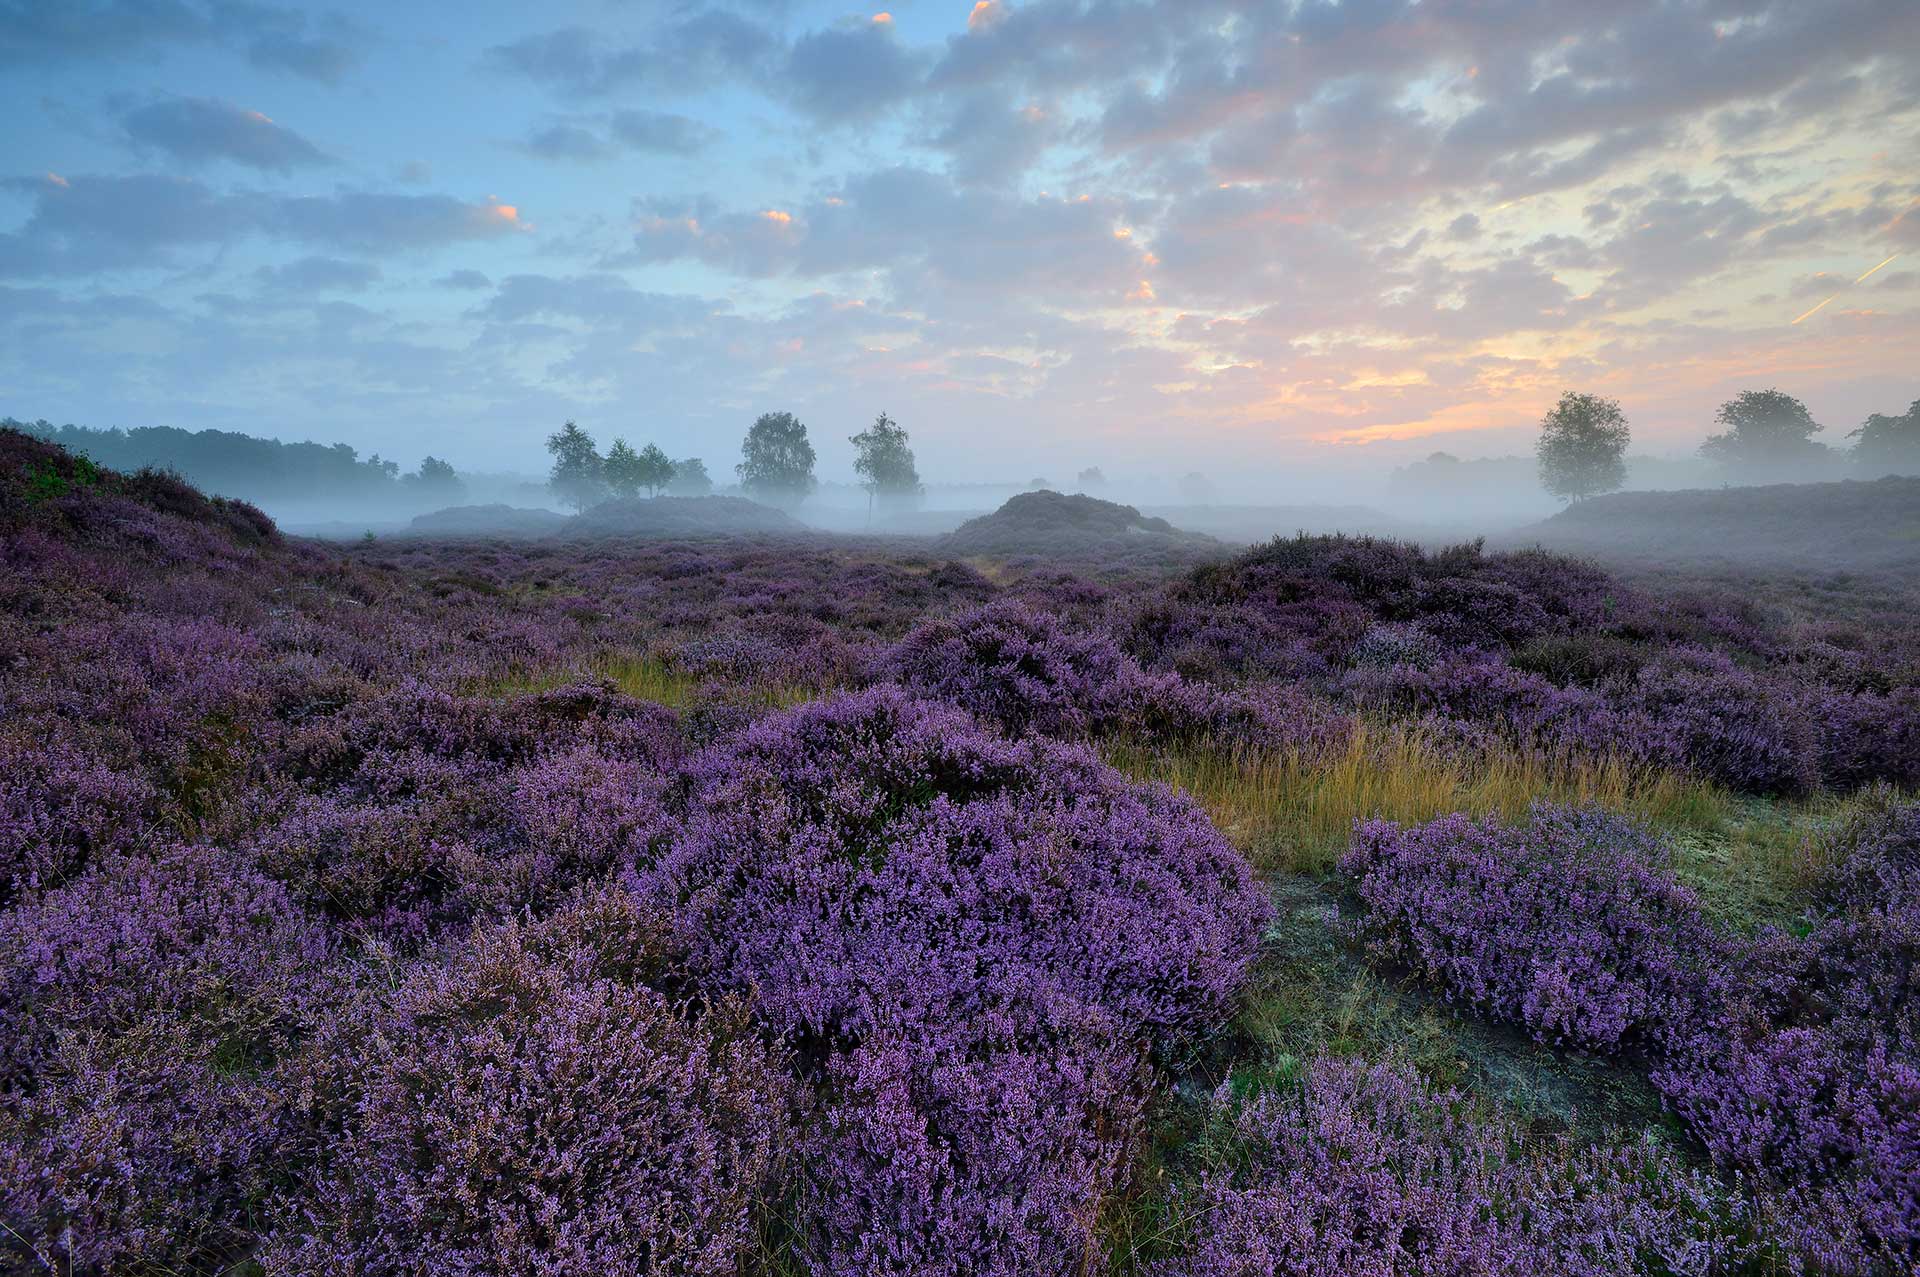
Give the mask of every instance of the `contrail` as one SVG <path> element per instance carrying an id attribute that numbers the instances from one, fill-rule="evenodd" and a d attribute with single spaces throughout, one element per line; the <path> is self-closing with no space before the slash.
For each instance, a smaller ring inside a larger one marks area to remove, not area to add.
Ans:
<path id="1" fill-rule="evenodd" d="M 1822 301 L 1792 321 L 1790 326 L 1797 325 L 1806 319 L 1817 313 L 1835 299 L 1840 294 L 1836 293 Z"/>
<path id="2" fill-rule="evenodd" d="M 1840 295 L 1837 291 L 1790 322 L 1790 326 L 1797 325 L 1816 314 Z M 1854 286 L 1861 283 L 1902 255 L 1896 252 L 1858 276 L 1853 282 Z"/>
<path id="3" fill-rule="evenodd" d="M 1863 282 L 1885 266 L 1898 258 L 1902 253 L 1896 252 L 1858 277 L 1853 283 L 1857 284 Z"/>

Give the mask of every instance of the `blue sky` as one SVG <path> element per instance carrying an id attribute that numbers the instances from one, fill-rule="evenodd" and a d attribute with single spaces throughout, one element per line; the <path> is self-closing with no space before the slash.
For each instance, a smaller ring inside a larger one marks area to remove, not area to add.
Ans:
<path id="1" fill-rule="evenodd" d="M 1834 442 L 1870 411 L 1901 411 L 1920 389 L 1920 7 L 1909 0 L 1713 0 L 1697 3 L 1458 0 L 1263 3 L 1258 0 L 960 0 L 864 10 L 780 1 L 297 6 L 242 0 L 0 0 L 0 414 L 100 425 L 174 424 L 351 443 L 410 464 L 429 451 L 469 467 L 538 467 L 540 437 L 564 419 L 726 465 L 757 412 L 790 408 L 813 427 L 827 475 L 847 468 L 846 438 L 883 408 L 908 427 L 930 476 L 987 480 L 1102 466 L 1134 476 L 1200 468 L 1250 481 L 1321 465 L 1516 451 L 1563 387 L 1621 397 L 1647 451 L 1687 449 L 1708 431 L 1713 405 L 1741 388 L 1777 385 L 1806 399 Z"/>

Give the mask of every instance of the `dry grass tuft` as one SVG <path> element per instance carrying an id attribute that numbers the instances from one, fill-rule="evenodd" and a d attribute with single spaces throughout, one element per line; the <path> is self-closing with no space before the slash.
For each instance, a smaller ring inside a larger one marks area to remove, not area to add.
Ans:
<path id="1" fill-rule="evenodd" d="M 1265 871 L 1325 872 L 1346 846 L 1354 821 L 1373 818 L 1419 823 L 1454 811 L 1515 820 L 1537 801 L 1605 806 L 1670 829 L 1718 830 L 1732 808 L 1728 795 L 1710 784 L 1673 773 L 1645 770 L 1614 760 L 1575 760 L 1512 748 L 1468 754 L 1442 748 L 1407 726 L 1361 723 L 1344 749 L 1327 754 L 1246 752 L 1203 747 L 1164 752 L 1122 742 L 1107 750 L 1112 763 L 1136 778 L 1162 781 L 1188 792 L 1207 809 L 1218 827 Z"/>

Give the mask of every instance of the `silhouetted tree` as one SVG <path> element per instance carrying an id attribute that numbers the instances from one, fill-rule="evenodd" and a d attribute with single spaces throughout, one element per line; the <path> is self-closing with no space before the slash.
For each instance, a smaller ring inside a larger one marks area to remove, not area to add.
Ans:
<path id="1" fill-rule="evenodd" d="M 625 439 L 615 439 L 606 456 L 600 463 L 600 477 L 606 482 L 607 490 L 623 500 L 640 496 L 640 456 Z"/>
<path id="2" fill-rule="evenodd" d="M 674 476 L 674 464 L 667 454 L 655 444 L 650 443 L 638 454 L 636 472 L 639 483 L 648 489 L 650 496 L 655 496 L 670 483 Z"/>
<path id="3" fill-rule="evenodd" d="M 1895 474 L 1920 475 L 1920 400 L 1915 400 L 1902 417 L 1872 414 L 1863 425 L 1848 435 L 1859 440 L 1852 450 L 1852 461 L 1860 469 L 1874 475 Z"/>
<path id="4" fill-rule="evenodd" d="M 467 487 L 459 478 L 453 466 L 448 462 L 428 455 L 423 459 L 417 472 L 404 476 L 401 481 L 409 489 L 424 499 L 456 503 L 464 497 Z"/>
<path id="5" fill-rule="evenodd" d="M 606 498 L 607 488 L 603 460 L 598 453 L 593 439 L 572 421 L 567 421 L 561 430 L 548 437 L 546 446 L 554 461 L 549 480 L 549 488 L 559 500 L 577 510 L 584 510 Z"/>
<path id="6" fill-rule="evenodd" d="M 813 471 L 815 452 L 808 440 L 805 426 L 790 412 L 764 413 L 755 421 L 742 445 L 742 461 L 735 467 L 743 488 L 751 495 L 778 505 L 796 505 L 816 486 Z"/>
<path id="7" fill-rule="evenodd" d="M 1083 490 L 1103 487 L 1107 483 L 1103 472 L 1099 466 L 1092 466 L 1080 471 L 1077 476 L 1077 483 Z"/>
<path id="8" fill-rule="evenodd" d="M 55 426 L 48 421 L 20 422 L 7 417 L 1 423 L 50 440 L 105 467 L 131 473 L 147 467 L 175 472 L 206 492 L 257 500 L 284 500 L 378 496 L 391 492 L 397 467 L 389 462 L 361 458 L 349 444 L 289 443 L 218 430 L 191 432 L 171 427 L 96 430 L 73 425 Z"/>
<path id="9" fill-rule="evenodd" d="M 1033 490 L 1044 490 L 1051 489 L 1053 485 L 1050 479 L 1040 476 L 1036 476 L 1029 481 L 1027 485 L 1028 489 Z"/>
<path id="10" fill-rule="evenodd" d="M 857 451 L 854 467 L 869 495 L 869 520 L 876 498 L 896 501 L 919 495 L 922 489 L 907 432 L 882 411 L 870 428 L 850 438 Z"/>
<path id="11" fill-rule="evenodd" d="M 1627 477 L 1624 459 L 1631 431 L 1617 401 L 1594 395 L 1568 391 L 1543 418 L 1536 453 L 1539 477 L 1546 490 L 1572 503 L 1622 487 Z"/>
<path id="12" fill-rule="evenodd" d="M 1811 439 L 1821 429 L 1800 400 L 1777 390 L 1747 391 L 1719 406 L 1715 420 L 1728 429 L 1705 440 L 1700 450 L 1702 456 L 1743 479 L 1806 479 L 1809 466 L 1818 466 L 1830 457 L 1829 449 Z"/>
<path id="13" fill-rule="evenodd" d="M 702 458 L 687 458 L 674 461 L 672 478 L 669 484 L 669 492 L 678 496 L 704 496 L 710 494 L 714 485 Z"/>
<path id="14" fill-rule="evenodd" d="M 1180 481 L 1179 486 L 1182 499 L 1189 504 L 1197 505 L 1210 504 L 1217 493 L 1212 482 L 1198 472 L 1189 472 Z"/>

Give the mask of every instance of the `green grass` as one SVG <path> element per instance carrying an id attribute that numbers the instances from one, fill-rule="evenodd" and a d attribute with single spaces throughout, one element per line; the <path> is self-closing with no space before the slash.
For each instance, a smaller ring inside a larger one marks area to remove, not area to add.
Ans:
<path id="1" fill-rule="evenodd" d="M 1648 771 L 1614 761 L 1563 760 L 1520 749 L 1493 750 L 1474 756 L 1441 749 L 1414 730 L 1397 725 L 1361 723 L 1345 748 L 1324 756 L 1305 753 L 1257 753 L 1204 747 L 1167 751 L 1122 742 L 1108 749 L 1110 761 L 1136 779 L 1164 781 L 1193 795 L 1218 826 L 1261 870 L 1324 873 L 1345 849 L 1354 820 L 1374 817 L 1417 823 L 1454 811 L 1516 820 L 1536 801 L 1601 805 L 1670 829 L 1716 830 L 1728 819 L 1732 799 L 1714 786 L 1672 773 Z"/>
<path id="2" fill-rule="evenodd" d="M 475 690 L 482 695 L 503 696 L 548 691 L 585 678 L 600 678 L 611 682 L 620 693 L 680 710 L 696 702 L 704 686 L 700 679 L 675 669 L 659 658 L 631 652 L 610 652 L 597 655 L 580 664 L 534 671 L 515 671 L 487 681 Z M 821 690 L 796 686 L 756 684 L 743 690 L 754 703 L 787 708 L 816 698 Z"/>

